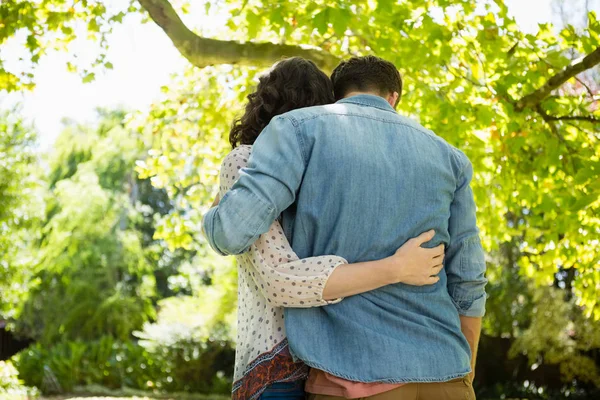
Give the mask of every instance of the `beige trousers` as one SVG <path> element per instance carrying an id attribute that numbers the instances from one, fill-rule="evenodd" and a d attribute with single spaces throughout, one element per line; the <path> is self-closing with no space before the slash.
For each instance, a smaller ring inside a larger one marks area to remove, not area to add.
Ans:
<path id="1" fill-rule="evenodd" d="M 445 382 L 431 383 L 409 383 L 392 390 L 372 396 L 360 398 L 360 400 L 458 400 L 476 400 L 471 380 L 469 375 L 464 377 Z M 307 400 L 345 400 L 345 397 L 340 397 L 316 394 L 307 393 Z"/>

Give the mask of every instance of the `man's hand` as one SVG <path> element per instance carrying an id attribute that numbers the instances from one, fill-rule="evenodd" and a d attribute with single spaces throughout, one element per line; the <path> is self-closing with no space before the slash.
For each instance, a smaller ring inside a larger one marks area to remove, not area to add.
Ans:
<path id="1" fill-rule="evenodd" d="M 434 284 L 440 280 L 438 275 L 443 266 L 444 254 L 444 245 L 442 244 L 432 249 L 420 247 L 421 245 L 431 240 L 436 233 L 432 230 L 421 234 L 421 235 L 415 238 L 408 240 L 403 246 L 398 249 L 394 255 L 388 258 L 389 268 L 394 283 L 400 282 L 406 284 L 418 286 Z"/>

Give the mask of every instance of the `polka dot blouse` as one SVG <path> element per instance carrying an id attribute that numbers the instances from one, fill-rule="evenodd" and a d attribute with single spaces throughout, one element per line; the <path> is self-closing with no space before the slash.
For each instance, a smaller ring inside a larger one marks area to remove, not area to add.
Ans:
<path id="1" fill-rule="evenodd" d="M 299 259 L 292 249 L 285 236 L 279 222 L 275 221 L 267 232 L 259 237 L 246 253 L 236 256 L 238 267 L 238 329 L 234 381 L 238 381 L 246 374 L 248 365 L 264 353 L 268 352 L 280 343 L 286 338 L 283 311 L 283 307 L 312 307 L 338 303 L 342 298 L 329 301 L 323 300 L 323 290 L 327 280 L 336 267 L 347 262 L 343 258 L 335 256 L 323 256 Z M 221 166 L 220 179 L 220 197 L 222 198 L 238 178 L 240 169 L 245 167 L 251 152 L 251 146 L 243 145 L 236 148 L 226 156 Z"/>

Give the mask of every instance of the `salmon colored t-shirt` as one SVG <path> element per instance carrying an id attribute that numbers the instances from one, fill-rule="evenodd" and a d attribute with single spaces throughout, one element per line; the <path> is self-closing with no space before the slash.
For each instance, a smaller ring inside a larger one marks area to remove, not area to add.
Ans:
<path id="1" fill-rule="evenodd" d="M 381 383 L 375 382 L 371 383 L 355 382 L 340 378 L 318 369 L 312 368 L 309 373 L 305 386 L 305 391 L 310 393 L 333 396 L 344 397 L 350 399 L 371 396 L 397 388 L 403 385 L 395 383 Z"/>

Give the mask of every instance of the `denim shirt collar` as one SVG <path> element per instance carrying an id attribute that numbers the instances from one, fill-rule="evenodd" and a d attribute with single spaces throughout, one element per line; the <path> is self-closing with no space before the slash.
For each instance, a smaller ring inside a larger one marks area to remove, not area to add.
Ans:
<path id="1" fill-rule="evenodd" d="M 376 95 L 366 94 L 359 94 L 350 97 L 344 98 L 336 102 L 336 104 L 350 103 L 365 106 L 369 106 L 396 113 L 396 111 L 385 99 L 381 97 Z"/>

